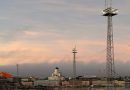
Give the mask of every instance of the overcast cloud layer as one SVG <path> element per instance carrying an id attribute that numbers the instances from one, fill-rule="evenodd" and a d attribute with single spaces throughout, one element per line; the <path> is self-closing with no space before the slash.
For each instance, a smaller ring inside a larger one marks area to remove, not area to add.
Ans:
<path id="1" fill-rule="evenodd" d="M 84 63 L 88 66 L 88 63 L 95 62 L 98 64 L 105 63 L 106 45 L 106 22 L 107 24 L 106 18 L 102 16 L 102 12 L 101 12 L 104 8 L 104 0 L 3 0 L 0 4 L 0 65 L 4 65 L 27 64 L 31 65 L 43 63 L 44 64 L 49 64 L 55 67 L 55 64 L 59 64 L 63 61 L 67 62 L 72 61 L 72 49 L 76 44 L 78 52 L 77 57 L 78 62 Z M 113 0 L 113 7 L 119 9 L 119 15 L 113 18 L 114 27 L 115 55 L 116 62 L 120 62 L 124 65 L 130 61 L 130 46 L 129 48 L 130 40 L 130 32 L 129 28 L 130 20 L 129 15 L 130 17 L 130 9 L 129 11 L 130 5 L 129 6 L 130 0 Z"/>
<path id="2" fill-rule="evenodd" d="M 71 77 L 73 76 L 72 71 L 73 73 L 72 68 L 72 62 L 71 60 L 68 64 L 68 62 L 62 61 L 62 62 L 54 64 L 45 63 L 37 64 L 25 64 L 19 65 L 19 75 L 22 76 L 33 76 L 43 78 L 47 78 L 45 77 L 51 76 L 52 72 L 54 71 L 55 67 L 59 67 L 61 74 L 66 77 Z M 91 76 L 89 75 L 96 76 L 106 76 L 105 63 L 89 62 L 90 63 L 77 62 L 77 76 Z M 116 76 L 129 76 L 130 74 L 129 70 L 130 62 L 126 63 L 118 62 L 116 62 Z M 18 75 L 15 73 L 17 72 L 16 65 L 10 65 L 6 66 L 0 66 L 0 71 L 5 71 L 14 75 L 14 76 Z"/>

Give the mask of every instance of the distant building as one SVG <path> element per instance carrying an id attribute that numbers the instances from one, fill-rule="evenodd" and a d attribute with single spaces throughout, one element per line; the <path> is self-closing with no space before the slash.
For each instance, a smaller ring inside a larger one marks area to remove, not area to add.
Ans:
<path id="1" fill-rule="evenodd" d="M 48 77 L 48 80 L 64 80 L 64 78 L 61 74 L 58 67 L 57 66 L 54 70 L 54 71 L 50 77 Z"/>

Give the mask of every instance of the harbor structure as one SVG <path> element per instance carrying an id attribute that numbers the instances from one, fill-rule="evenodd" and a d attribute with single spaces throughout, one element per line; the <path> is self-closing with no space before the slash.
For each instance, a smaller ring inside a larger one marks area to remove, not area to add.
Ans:
<path id="1" fill-rule="evenodd" d="M 117 15 L 118 10 L 113 8 L 112 5 L 112 0 L 105 0 L 105 9 L 103 11 L 103 16 L 107 17 L 107 45 L 106 60 L 106 69 L 107 79 L 107 83 L 108 85 L 107 90 L 112 90 L 113 80 L 113 79 L 115 76 L 115 71 L 114 56 L 114 48 L 113 33 L 113 28 L 112 17 Z"/>
<path id="2" fill-rule="evenodd" d="M 77 54 L 76 45 L 75 48 L 74 47 L 72 51 L 73 55 L 73 79 L 77 78 L 76 77 L 76 52 Z"/>

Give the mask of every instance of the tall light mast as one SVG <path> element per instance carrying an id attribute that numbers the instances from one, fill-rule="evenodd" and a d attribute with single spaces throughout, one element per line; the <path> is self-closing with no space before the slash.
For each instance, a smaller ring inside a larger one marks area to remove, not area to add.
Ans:
<path id="1" fill-rule="evenodd" d="M 116 15 L 117 15 L 117 9 L 112 8 L 112 0 L 105 0 L 105 9 L 103 11 L 103 16 L 106 16 L 107 18 L 107 46 L 106 61 L 106 69 L 107 79 L 107 83 L 108 85 L 107 90 L 112 90 L 112 87 L 111 87 L 113 84 L 113 79 L 115 76 L 115 72 L 114 57 L 114 50 L 113 35 L 113 30 L 112 17 Z"/>
<path id="2" fill-rule="evenodd" d="M 74 47 L 72 51 L 73 55 L 73 77 L 75 80 L 76 76 L 76 52 L 77 54 L 76 46 L 75 49 Z"/>

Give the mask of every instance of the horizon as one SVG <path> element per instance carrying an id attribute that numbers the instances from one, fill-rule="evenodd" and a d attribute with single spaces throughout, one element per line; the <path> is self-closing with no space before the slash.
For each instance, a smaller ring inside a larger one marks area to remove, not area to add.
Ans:
<path id="1" fill-rule="evenodd" d="M 50 66 L 50 70 L 47 75 L 51 74 L 51 70 L 58 65 L 63 69 L 64 68 L 66 73 L 71 73 L 71 66 L 73 58 L 72 50 L 76 45 L 78 53 L 76 59 L 78 63 L 80 62 L 78 69 L 82 71 L 82 69 L 88 68 L 89 73 L 95 74 L 99 75 L 97 70 L 105 69 L 106 57 L 106 49 L 107 27 L 107 22 L 105 17 L 103 17 L 101 12 L 104 8 L 104 0 L 94 1 L 96 0 L 71 0 L 73 1 L 67 0 L 49 0 L 45 1 L 41 0 L 16 0 L 8 1 L 10 0 L 5 0 L 0 2 L 0 12 L 1 10 L 0 19 L 0 64 L 1 68 L 0 70 L 4 70 L 11 73 L 15 74 L 14 70 L 15 70 L 13 66 L 17 64 L 23 65 L 31 65 L 29 70 L 26 69 L 30 67 L 25 67 L 21 70 L 25 70 L 24 75 L 30 70 L 30 73 L 33 74 L 39 73 L 40 77 L 43 74 L 37 69 L 41 70 L 43 68 L 46 73 L 48 69 L 47 65 Z M 130 5 L 129 7 L 130 0 L 113 0 L 113 7 L 119 10 L 119 14 L 113 18 L 114 41 L 115 53 L 115 62 L 117 70 L 121 75 L 125 74 L 126 75 L 130 75 L 129 70 L 127 72 L 123 70 L 127 70 L 130 62 L 130 37 L 129 32 L 130 34 L 129 25 L 130 21 L 129 19 L 130 11 L 129 12 Z M 92 67 L 91 65 L 97 65 L 97 69 Z M 65 66 L 60 66 L 60 64 L 64 65 L 63 62 L 67 65 Z M 79 74 L 83 74 L 83 72 L 78 71 Z M 13 70 L 9 70 L 8 66 L 13 69 Z M 36 72 L 32 71 L 35 70 L 34 65 L 36 68 Z M 45 65 L 46 67 L 42 67 L 42 65 Z M 94 69 L 95 72 L 90 71 Z M 70 75 L 72 74 L 67 74 Z"/>

